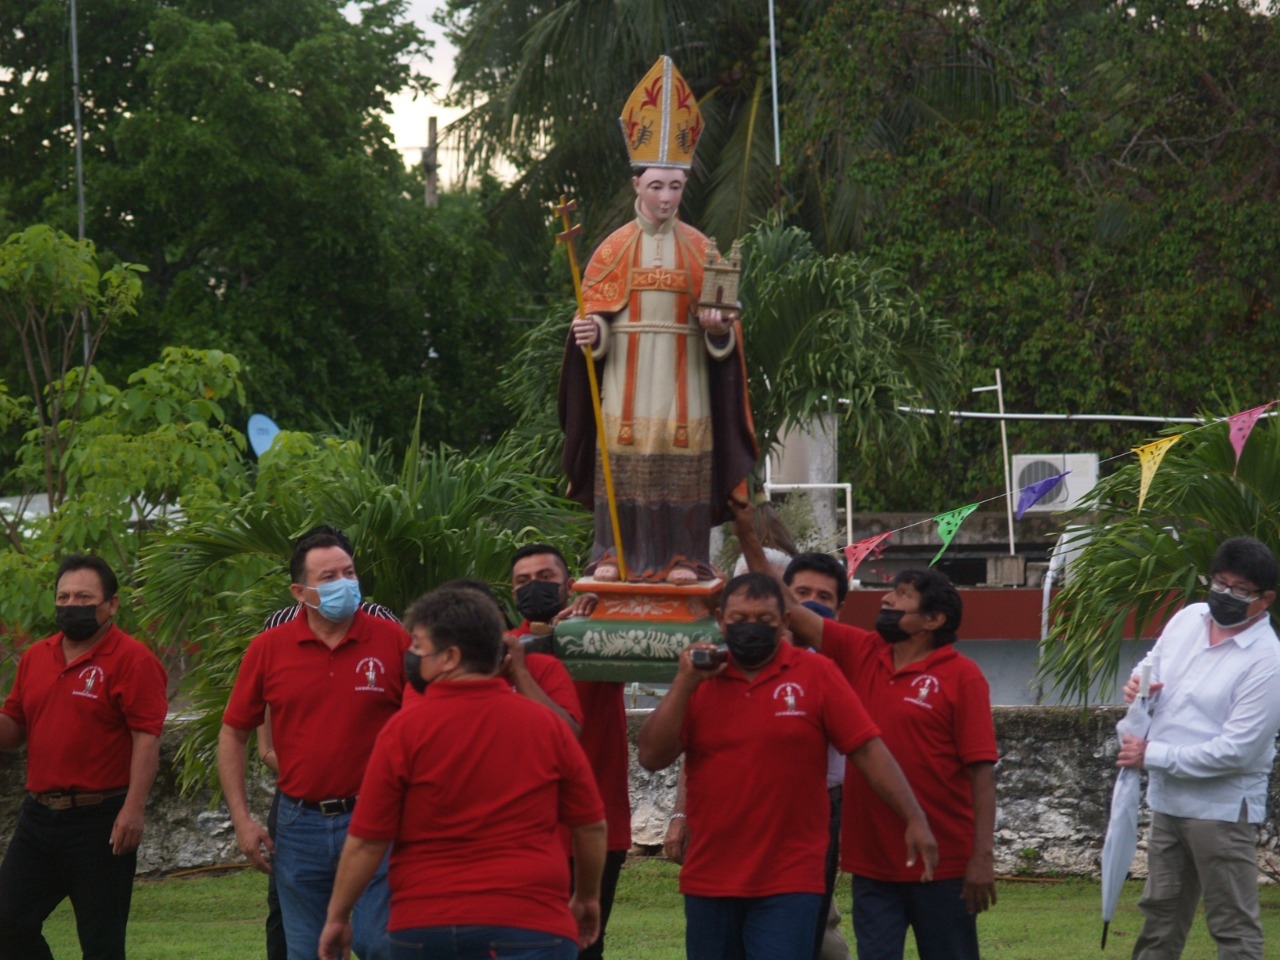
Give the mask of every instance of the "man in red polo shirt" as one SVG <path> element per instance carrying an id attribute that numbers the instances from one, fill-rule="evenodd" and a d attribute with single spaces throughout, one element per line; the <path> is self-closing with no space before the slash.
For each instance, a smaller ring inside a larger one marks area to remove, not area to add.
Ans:
<path id="1" fill-rule="evenodd" d="M 159 737 L 167 710 L 166 673 L 154 653 L 112 624 L 119 605 L 117 578 L 107 564 L 96 556 L 75 554 L 65 557 L 58 569 L 55 612 L 59 633 L 32 645 L 21 657 L 13 687 L 0 712 L 0 748 L 11 750 L 27 744 L 27 795 L 0 871 L 0 959 L 19 960 L 53 957 L 41 931 L 44 920 L 64 898 L 71 897 L 81 948 L 86 957 L 123 960 L 137 849 L 143 835 L 145 803 L 159 763 Z"/>
<path id="2" fill-rule="evenodd" d="M 399 710 L 404 686 L 403 656 L 410 639 L 400 624 L 370 616 L 358 608 L 361 597 L 353 559 L 339 538 L 324 532 L 302 538 L 291 554 L 291 593 L 306 613 L 256 636 L 246 651 L 223 721 L 218 750 L 219 777 L 241 850 L 261 871 L 275 870 L 290 960 L 314 958 L 341 849 L 369 754 L 380 728 Z M 249 813 L 245 787 L 245 749 L 250 733 L 262 723 L 269 708 L 281 795 L 275 841 Z M 362 960 L 381 960 L 389 955 L 385 929 L 389 910 L 385 861 L 354 912 L 355 950 Z"/>
<path id="3" fill-rule="evenodd" d="M 900 770 L 854 692 L 829 661 L 788 644 L 781 587 L 768 574 L 750 573 L 732 579 L 724 588 L 718 618 L 730 660 L 706 670 L 694 666 L 693 651 L 716 648 L 698 643 L 682 652 L 674 683 L 639 731 L 639 761 L 648 770 L 664 769 L 685 753 L 689 842 L 679 880 L 686 907 L 686 953 L 691 960 L 749 956 L 801 958 L 812 957 L 814 932 L 824 889 L 824 865 L 828 848 L 827 743 L 837 746 L 897 816 L 895 831 L 903 840 L 902 866 L 927 880 L 932 874 L 938 851 L 925 817 Z"/>

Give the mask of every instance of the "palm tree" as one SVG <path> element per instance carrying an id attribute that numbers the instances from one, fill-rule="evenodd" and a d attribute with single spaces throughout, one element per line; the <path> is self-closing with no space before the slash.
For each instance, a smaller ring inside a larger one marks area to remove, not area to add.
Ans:
<path id="1" fill-rule="evenodd" d="M 448 449 L 420 450 L 416 431 L 397 468 L 389 449 L 352 440 L 283 433 L 262 459 L 256 491 L 240 503 L 194 516 L 148 551 L 142 563 L 142 602 L 156 624 L 157 641 L 198 650 L 198 660 L 187 682 L 193 729 L 181 747 L 183 789 L 190 790 L 216 782 L 213 763 L 219 724 L 244 651 L 270 611 L 292 604 L 284 574 L 295 537 L 322 522 L 342 528 L 352 541 L 364 596 L 399 613 L 416 597 L 445 580 L 466 576 L 492 582 L 501 596 L 513 550 L 531 540 L 550 540 L 572 557 L 582 550 L 588 517 L 554 492 L 555 484 L 530 469 L 538 454 L 533 445 L 511 442 L 469 458 Z"/>
<path id="2" fill-rule="evenodd" d="M 1152 481 L 1141 512 L 1136 512 L 1141 469 L 1135 460 L 1098 484 L 1085 507 L 1088 525 L 1072 539 L 1084 549 L 1071 565 L 1068 584 L 1057 596 L 1050 611 L 1054 622 L 1041 650 L 1040 677 L 1064 695 L 1085 702 L 1094 684 L 1100 684 L 1104 696 L 1114 689 L 1121 670 L 1133 665 L 1119 663 L 1121 642 L 1152 635 L 1169 612 L 1204 597 L 1207 572 L 1214 551 L 1223 540 L 1236 535 L 1252 535 L 1280 553 L 1280 432 L 1268 421 L 1259 421 L 1245 447 L 1237 469 L 1227 423 L 1210 421 L 1209 425 L 1187 431 L 1167 452 Z"/>

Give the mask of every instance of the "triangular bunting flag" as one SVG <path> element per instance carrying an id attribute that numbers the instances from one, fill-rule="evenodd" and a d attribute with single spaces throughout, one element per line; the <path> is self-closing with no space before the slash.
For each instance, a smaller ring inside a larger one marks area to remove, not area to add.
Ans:
<path id="1" fill-rule="evenodd" d="M 878 555 L 881 543 L 892 535 L 892 530 L 848 545 L 844 549 L 846 559 L 847 575 L 851 581 L 854 577 L 856 569 L 865 558 L 874 552 Z"/>
<path id="2" fill-rule="evenodd" d="M 979 503 L 974 503 L 937 516 L 933 519 L 938 523 L 938 533 L 942 540 L 942 546 L 930 563 L 932 567 L 947 549 L 959 528 L 967 517 L 978 507 Z"/>
<path id="3" fill-rule="evenodd" d="M 1048 494 L 1070 471 L 1066 471 L 1060 474 L 1041 480 L 1022 488 L 1016 510 L 1015 519 L 1021 520 L 1026 510 Z"/>
<path id="4" fill-rule="evenodd" d="M 1227 421 L 1230 426 L 1230 440 L 1235 452 L 1237 470 L 1243 448 L 1256 422 L 1276 401 L 1268 403 L 1229 417 Z"/>
<path id="5" fill-rule="evenodd" d="M 1149 487 L 1160 464 L 1169 447 L 1180 439 L 1180 435 L 1173 435 L 1136 448 L 1132 450 L 1138 456 L 1141 468 L 1141 476 L 1138 512 L 1141 512 Z"/>

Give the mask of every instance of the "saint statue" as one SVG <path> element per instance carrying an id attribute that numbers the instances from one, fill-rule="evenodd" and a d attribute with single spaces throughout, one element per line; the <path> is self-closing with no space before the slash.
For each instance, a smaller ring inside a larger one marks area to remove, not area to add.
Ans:
<path id="1" fill-rule="evenodd" d="M 714 578 L 710 557 L 710 527 L 729 520 L 729 497 L 745 500 L 745 480 L 758 455 L 747 395 L 738 304 L 725 309 L 698 307 L 711 240 L 678 219 L 678 209 L 702 125 L 697 101 L 669 57 L 663 56 L 631 95 L 620 119 L 634 171 L 635 219 L 612 233 L 590 257 L 583 280 L 584 315 L 574 317 L 562 367 L 559 398 L 560 423 L 566 434 L 563 466 L 570 482 L 570 495 L 595 511 L 595 539 L 588 572 L 599 582 L 620 579 L 586 370 L 587 351 L 596 367 L 625 568 L 629 580 L 686 584 Z"/>

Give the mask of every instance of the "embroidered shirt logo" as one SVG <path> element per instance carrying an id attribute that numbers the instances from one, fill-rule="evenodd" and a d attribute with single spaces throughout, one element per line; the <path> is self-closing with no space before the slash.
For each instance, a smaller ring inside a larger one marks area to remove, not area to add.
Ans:
<path id="1" fill-rule="evenodd" d="M 774 701 L 780 701 L 784 708 L 774 715 L 779 716 L 806 716 L 808 712 L 797 707 L 798 701 L 805 696 L 804 689 L 796 682 L 783 682 L 776 687 L 773 694 Z"/>
<path id="2" fill-rule="evenodd" d="M 354 688 L 358 691 L 385 692 L 386 688 L 384 681 L 386 669 L 381 660 L 376 657 L 364 657 L 357 666 L 357 674 L 363 682 Z"/>
<path id="3" fill-rule="evenodd" d="M 101 699 L 102 688 L 105 684 L 105 674 L 101 667 L 92 665 L 84 668 L 79 672 L 78 677 L 81 684 L 80 689 L 72 690 L 72 695 L 96 699 Z"/>
<path id="4" fill-rule="evenodd" d="M 940 683 L 936 677 L 930 674 L 923 674 L 912 681 L 911 685 L 915 692 L 915 696 L 903 699 L 928 709 L 933 710 L 933 704 L 928 702 L 930 696 L 938 692 L 940 688 Z"/>

